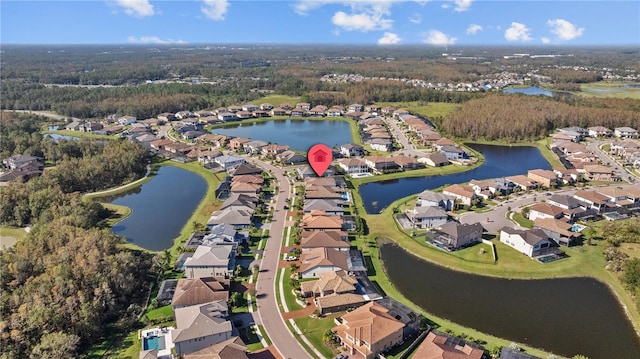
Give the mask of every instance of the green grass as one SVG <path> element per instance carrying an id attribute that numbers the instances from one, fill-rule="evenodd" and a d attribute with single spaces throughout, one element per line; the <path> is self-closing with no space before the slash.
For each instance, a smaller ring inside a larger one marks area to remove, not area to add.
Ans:
<path id="1" fill-rule="evenodd" d="M 334 319 L 340 315 L 338 314 L 332 314 L 321 318 L 303 317 L 294 319 L 294 321 L 304 335 L 323 356 L 330 358 L 337 354 L 337 351 L 335 351 L 324 343 L 322 339 L 324 333 L 336 326 Z"/>
<path id="2" fill-rule="evenodd" d="M 249 352 L 257 351 L 263 348 L 263 346 L 258 336 L 254 325 L 240 329 L 239 332 L 241 338 L 246 345 Z"/>
<path id="3" fill-rule="evenodd" d="M 257 105 L 264 103 L 269 103 L 276 107 L 277 107 L 284 103 L 288 103 L 289 105 L 294 106 L 302 100 L 299 96 L 289 96 L 283 95 L 271 94 L 255 100 L 251 102 Z"/>
<path id="4" fill-rule="evenodd" d="M 466 261 L 472 262 L 476 262 L 490 264 L 494 264 L 492 249 L 488 244 L 480 243 L 466 248 L 452 252 L 451 253 L 452 255 Z"/>
<path id="5" fill-rule="evenodd" d="M 67 136 L 71 136 L 80 138 L 99 139 L 115 140 L 120 138 L 119 136 L 109 135 L 100 135 L 87 132 L 78 131 L 62 130 L 57 130 L 55 131 L 44 131 L 41 133 L 45 134 L 49 133 L 53 134 L 57 134 Z"/>
<path id="6" fill-rule="evenodd" d="M 272 345 L 272 342 L 267 333 L 263 325 L 258 325 L 259 329 L 263 336 L 263 338 L 267 344 L 268 345 Z"/>
<path id="7" fill-rule="evenodd" d="M 166 306 L 159 307 L 148 311 L 145 315 L 149 320 L 155 320 L 163 318 L 168 318 L 173 316 L 174 314 L 173 308 L 169 305 L 164 305 Z"/>
<path id="8" fill-rule="evenodd" d="M 306 351 L 310 358 L 316 359 L 320 359 L 319 358 L 310 346 L 305 343 L 300 336 L 296 331 L 293 326 L 290 322 L 289 320 L 285 320 L 285 323 L 289 330 L 293 335 L 296 339 L 302 348 Z M 320 351 L 321 348 L 316 348 L 315 346 L 313 347 Z"/>
<path id="9" fill-rule="evenodd" d="M 580 85 L 580 91 L 573 93 L 582 96 L 601 97 L 629 98 L 636 99 L 640 99 L 640 88 L 633 88 L 623 87 L 628 82 L 599 82 Z"/>
<path id="10" fill-rule="evenodd" d="M 283 279 L 283 288 L 285 301 L 289 311 L 293 311 L 303 309 L 301 305 L 297 303 L 295 293 L 294 295 L 293 289 L 290 284 L 290 278 L 292 273 L 291 268 L 286 268 Z"/>
<path id="11" fill-rule="evenodd" d="M 26 238 L 28 234 L 25 230 L 24 228 L 8 227 L 0 227 L 0 236 L 8 236 L 17 238 L 19 240 Z"/>
<path id="12" fill-rule="evenodd" d="M 102 203 L 103 207 L 104 207 L 113 213 L 105 220 L 104 225 L 108 227 L 111 227 L 128 217 L 132 212 L 132 211 L 129 207 L 125 206 L 108 203 Z"/>
<path id="13" fill-rule="evenodd" d="M 443 117 L 453 112 L 462 106 L 458 104 L 435 102 L 428 103 L 419 101 L 415 101 L 413 102 L 380 102 L 375 104 L 383 107 L 388 106 L 392 106 L 401 109 L 405 109 L 412 113 L 421 115 L 427 118 L 439 117 Z"/>
<path id="14" fill-rule="evenodd" d="M 519 226 L 527 228 L 533 228 L 533 221 L 530 220 L 524 217 L 522 213 L 518 212 L 513 212 L 512 218 Z"/>

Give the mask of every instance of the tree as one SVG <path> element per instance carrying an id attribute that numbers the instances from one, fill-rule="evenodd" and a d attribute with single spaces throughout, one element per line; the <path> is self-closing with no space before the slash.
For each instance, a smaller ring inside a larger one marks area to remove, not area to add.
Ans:
<path id="1" fill-rule="evenodd" d="M 230 295 L 228 302 L 230 307 L 233 308 L 240 306 L 241 298 L 242 300 L 242 295 L 238 292 L 234 292 Z"/>
<path id="2" fill-rule="evenodd" d="M 335 334 L 334 333 L 331 329 L 329 329 L 325 331 L 322 336 L 322 339 L 325 344 L 329 344 L 333 342 Z"/>
<path id="3" fill-rule="evenodd" d="M 56 359 L 63 359 L 75 357 L 77 347 L 81 338 L 74 334 L 69 334 L 62 332 L 54 332 L 43 335 L 40 340 L 40 344 L 35 345 L 31 353 L 30 358 L 35 359 L 45 358 Z"/>

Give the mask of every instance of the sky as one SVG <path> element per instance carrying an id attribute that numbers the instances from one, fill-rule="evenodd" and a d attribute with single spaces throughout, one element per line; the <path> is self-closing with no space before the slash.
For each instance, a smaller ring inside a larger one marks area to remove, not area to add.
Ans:
<path id="1" fill-rule="evenodd" d="M 421 44 L 445 47 L 456 45 L 525 45 L 572 46 L 627 45 L 640 46 L 640 1 L 557 0 L 553 1 L 529 0 L 310 0 L 287 1 L 267 0 L 61 0 L 1 0 L 0 5 L 0 44 L 241 44 L 355 44 L 368 45 Z"/>

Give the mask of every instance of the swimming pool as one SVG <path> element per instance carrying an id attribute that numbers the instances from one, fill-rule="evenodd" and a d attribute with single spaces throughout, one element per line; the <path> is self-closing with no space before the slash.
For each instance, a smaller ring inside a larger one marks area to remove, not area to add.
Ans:
<path id="1" fill-rule="evenodd" d="M 570 230 L 572 231 L 570 232 L 580 232 L 586 228 L 586 226 L 582 225 L 575 223 L 577 224 L 573 224 Z"/>
<path id="2" fill-rule="evenodd" d="M 165 339 L 163 335 L 162 337 L 156 336 L 151 336 L 143 338 L 143 349 L 145 350 L 156 349 L 161 350 L 165 349 Z"/>

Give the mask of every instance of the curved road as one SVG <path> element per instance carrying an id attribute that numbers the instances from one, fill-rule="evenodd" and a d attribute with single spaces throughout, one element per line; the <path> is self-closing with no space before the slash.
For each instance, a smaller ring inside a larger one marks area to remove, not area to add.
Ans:
<path id="1" fill-rule="evenodd" d="M 273 345 L 283 358 L 300 359 L 310 356 L 293 335 L 285 323 L 277 303 L 275 288 L 276 284 L 275 277 L 278 270 L 282 240 L 284 232 L 287 211 L 283 210 L 291 190 L 291 185 L 288 178 L 284 175 L 284 171 L 265 162 L 255 159 L 247 160 L 269 171 L 275 176 L 278 183 L 279 191 L 275 199 L 275 212 L 270 226 L 269 237 L 266 244 L 260 268 L 260 272 L 256 284 L 257 296 L 256 300 L 258 316 L 254 316 L 258 325 L 262 324 Z"/>

